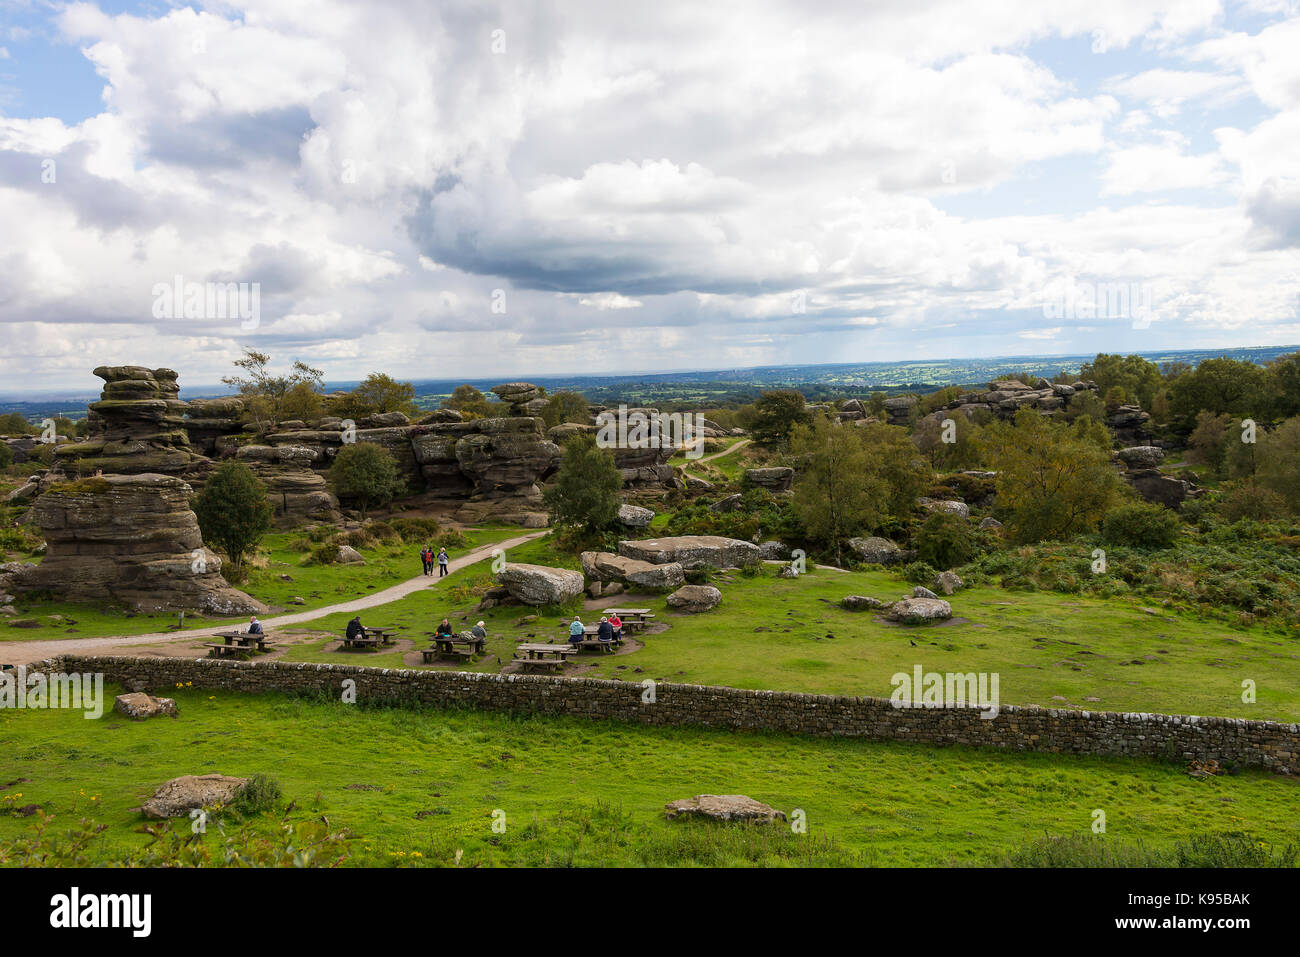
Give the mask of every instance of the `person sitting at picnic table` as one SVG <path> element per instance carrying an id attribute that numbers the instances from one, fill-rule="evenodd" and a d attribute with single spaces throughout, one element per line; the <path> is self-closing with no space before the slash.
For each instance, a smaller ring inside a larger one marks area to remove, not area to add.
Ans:
<path id="1" fill-rule="evenodd" d="M 436 637 L 441 638 L 449 638 L 453 636 L 453 630 L 447 618 L 444 618 L 441 623 L 437 626 L 436 633 Z"/>
<path id="2" fill-rule="evenodd" d="M 597 627 L 597 638 L 601 641 L 612 641 L 614 637 L 614 633 L 612 625 L 607 617 L 602 616 L 601 620 Z"/>
<path id="3" fill-rule="evenodd" d="M 579 643 L 585 638 L 585 627 L 579 616 L 574 616 L 569 629 L 569 639 L 571 643 Z"/>
<path id="4" fill-rule="evenodd" d="M 622 622 L 616 613 L 609 616 L 609 622 L 613 631 L 613 636 L 615 640 L 622 640 Z"/>
<path id="5" fill-rule="evenodd" d="M 261 625 L 256 616 L 251 616 L 247 630 L 247 634 L 255 634 L 259 635 L 264 634 L 263 626 Z"/>
<path id="6" fill-rule="evenodd" d="M 448 574 L 448 567 L 449 557 L 444 546 L 438 553 L 437 560 L 439 567 L 439 578 Z"/>
<path id="7" fill-rule="evenodd" d="M 472 634 L 479 639 L 484 639 L 487 637 L 485 627 L 485 622 L 481 620 L 471 629 Z"/>
<path id="8" fill-rule="evenodd" d="M 365 630 L 358 615 L 353 618 L 348 624 L 346 630 L 346 640 L 352 640 L 365 636 Z"/>

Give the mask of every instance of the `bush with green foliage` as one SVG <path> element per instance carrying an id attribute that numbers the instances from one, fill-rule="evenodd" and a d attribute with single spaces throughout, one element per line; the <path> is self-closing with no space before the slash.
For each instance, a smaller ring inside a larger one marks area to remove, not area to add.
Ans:
<path id="1" fill-rule="evenodd" d="M 358 442 L 340 448 L 327 474 L 340 500 L 349 500 L 356 504 L 363 519 L 369 507 L 385 504 L 406 491 L 406 483 L 391 452 L 376 443 Z"/>
<path id="2" fill-rule="evenodd" d="M 793 390 L 776 390 L 763 393 L 755 403 L 750 428 L 754 441 L 761 446 L 772 447 L 783 445 L 790 437 L 796 426 L 810 422 L 803 393 Z"/>
<path id="3" fill-rule="evenodd" d="M 228 577 L 238 578 L 241 574 L 244 556 L 255 548 L 262 538 L 272 527 L 274 514 L 264 485 L 246 464 L 239 462 L 227 462 L 220 466 L 208 479 L 192 504 L 204 541 L 221 549 L 230 559 L 231 570 Z"/>
<path id="4" fill-rule="evenodd" d="M 259 772 L 252 775 L 238 793 L 232 802 L 231 808 L 245 817 L 276 809 L 282 794 L 280 784 L 267 775 Z"/>
<path id="5" fill-rule="evenodd" d="M 979 552 L 976 533 L 968 519 L 958 515 L 942 512 L 936 512 L 928 516 L 916 533 L 912 543 L 917 552 L 918 559 L 942 570 L 952 569 L 969 563 Z"/>
<path id="6" fill-rule="evenodd" d="M 1109 545 L 1125 545 L 1137 548 L 1152 549 L 1166 549 L 1175 545 L 1184 525 L 1175 513 L 1163 506 L 1141 502 L 1133 502 L 1118 507 L 1107 514 L 1102 525 L 1102 540 Z"/>
<path id="7" fill-rule="evenodd" d="M 573 436 L 565 445 L 557 475 L 543 495 L 555 523 L 578 526 L 590 533 L 613 527 L 621 502 L 619 493 L 623 485 L 622 473 L 615 463 L 612 451 L 598 447 L 595 434 L 581 433 Z"/>

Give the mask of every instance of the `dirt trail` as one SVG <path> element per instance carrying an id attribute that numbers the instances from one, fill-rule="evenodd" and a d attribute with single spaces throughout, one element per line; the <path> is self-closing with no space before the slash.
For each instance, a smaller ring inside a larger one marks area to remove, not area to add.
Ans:
<path id="1" fill-rule="evenodd" d="M 721 457 L 733 454 L 751 442 L 751 439 L 746 438 L 740 440 L 724 450 L 692 461 L 692 465 L 702 464 Z M 687 475 L 691 474 L 685 470 L 683 465 L 683 472 Z M 701 476 L 690 476 L 692 477 L 703 480 Z"/>
<path id="2" fill-rule="evenodd" d="M 174 631 L 125 636 L 54 640 L 14 641 L 0 642 L 0 663 L 18 664 L 38 661 L 58 654 L 106 652 L 118 647 L 157 643 L 165 641 L 190 642 L 232 628 L 232 622 L 228 622 L 180 632 Z M 274 628 L 299 624 L 341 612 L 356 612 L 393 602 L 422 589 L 436 587 L 441 579 L 423 574 L 378 592 L 345 602 L 306 611 L 279 615 L 261 620 L 268 631 Z M 504 541 L 483 546 L 451 560 L 447 577 L 490 556 L 495 549 L 507 550 L 547 534 L 549 530 L 542 530 Z"/>

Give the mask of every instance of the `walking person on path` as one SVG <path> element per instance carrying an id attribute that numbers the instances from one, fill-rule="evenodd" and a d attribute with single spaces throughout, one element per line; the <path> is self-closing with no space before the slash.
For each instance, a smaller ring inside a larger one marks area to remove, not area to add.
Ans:
<path id="1" fill-rule="evenodd" d="M 448 567 L 449 557 L 446 551 L 445 546 L 438 552 L 437 560 L 439 567 L 439 578 L 448 574 Z"/>
<path id="2" fill-rule="evenodd" d="M 421 552 L 421 558 L 423 566 L 423 573 L 431 576 L 433 567 L 433 551 L 431 546 L 426 546 Z"/>

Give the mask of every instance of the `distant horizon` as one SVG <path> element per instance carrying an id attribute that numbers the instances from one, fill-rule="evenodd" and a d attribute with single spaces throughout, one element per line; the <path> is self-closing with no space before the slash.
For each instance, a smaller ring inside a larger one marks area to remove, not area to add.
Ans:
<path id="1" fill-rule="evenodd" d="M 393 377 L 413 385 L 450 383 L 478 385 L 489 382 L 496 384 L 514 381 L 544 382 L 562 380 L 605 380 L 609 384 L 633 380 L 637 381 L 697 375 L 702 382 L 733 381 L 717 377 L 724 374 L 760 373 L 773 370 L 806 370 L 865 367 L 895 367 L 916 364 L 934 365 L 995 362 L 1049 363 L 1061 360 L 1088 360 L 1108 350 L 1040 355 L 1014 353 L 956 357 L 804 363 L 770 363 L 746 366 L 663 369 L 655 371 L 600 372 L 507 373 L 499 375 L 452 377 Z M 1211 357 L 1246 351 L 1265 351 L 1277 354 L 1300 351 L 1300 343 L 1279 346 L 1263 344 L 1215 348 L 1157 349 L 1119 353 L 1126 355 L 1139 355 L 1145 358 L 1187 354 Z M 101 390 L 89 387 L 84 392 L 67 389 L 0 393 L 0 404 L 18 402 L 96 401 Z M 181 393 L 201 397 L 229 393 L 230 389 L 222 383 L 185 384 L 183 369 L 167 366 L 178 372 Z M 352 388 L 364 380 L 358 378 L 324 380 L 323 387 L 328 391 Z"/>

